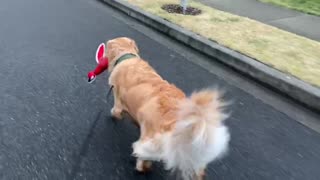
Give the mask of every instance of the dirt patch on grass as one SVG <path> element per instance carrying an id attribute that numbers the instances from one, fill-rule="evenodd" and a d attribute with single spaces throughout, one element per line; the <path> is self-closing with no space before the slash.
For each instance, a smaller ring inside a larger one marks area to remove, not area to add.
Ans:
<path id="1" fill-rule="evenodd" d="M 161 7 L 161 8 L 165 10 L 169 13 L 174 13 L 187 15 L 193 15 L 193 16 L 201 14 L 201 10 L 197 8 L 191 7 L 187 7 L 185 13 L 185 14 L 183 12 L 183 7 L 177 4 L 166 4 Z"/>

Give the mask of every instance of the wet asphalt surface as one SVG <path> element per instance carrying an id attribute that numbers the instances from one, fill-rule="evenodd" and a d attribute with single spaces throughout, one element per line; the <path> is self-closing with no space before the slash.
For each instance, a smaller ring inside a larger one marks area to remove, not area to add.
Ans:
<path id="1" fill-rule="evenodd" d="M 152 173 L 145 175 L 138 174 L 134 171 L 135 159 L 131 157 L 131 144 L 138 138 L 139 130 L 127 120 L 116 122 L 111 120 L 109 111 L 112 105 L 112 96 L 106 99 L 107 85 L 107 72 L 98 78 L 94 84 L 87 84 L 86 73 L 95 66 L 94 54 L 97 46 L 105 40 L 120 36 L 127 36 L 136 40 L 141 52 L 141 56 L 145 59 L 166 79 L 175 84 L 189 94 L 194 90 L 217 85 L 227 90 L 226 99 L 235 101 L 231 107 L 232 117 L 226 122 L 231 131 L 231 141 L 229 154 L 225 158 L 211 164 L 207 170 L 207 179 L 244 180 L 302 180 L 315 180 L 320 178 L 320 134 L 299 123 L 276 108 L 269 105 L 247 92 L 230 83 L 226 83 L 222 78 L 189 61 L 185 57 L 151 38 L 116 18 L 121 14 L 94 0 L 57 0 L 53 1 L 35 0 L 28 2 L 21 0 L 1 0 L 0 5 L 0 123 L 0 180 L 37 179 L 60 179 L 149 180 L 175 179 L 168 172 L 164 171 L 161 164 L 156 164 Z M 132 21 L 128 16 L 126 21 Z"/>

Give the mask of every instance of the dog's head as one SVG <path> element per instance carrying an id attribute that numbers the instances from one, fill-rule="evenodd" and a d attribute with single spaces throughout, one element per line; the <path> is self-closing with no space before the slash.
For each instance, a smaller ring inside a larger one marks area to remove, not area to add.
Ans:
<path id="1" fill-rule="evenodd" d="M 93 82 L 96 78 L 96 76 L 108 69 L 110 73 L 113 69 L 117 60 L 122 56 L 126 54 L 133 54 L 138 57 L 139 50 L 134 40 L 131 39 L 126 37 L 120 37 L 107 41 L 106 45 L 103 43 L 100 44 L 97 49 L 95 58 L 98 65 L 96 66 L 95 70 L 89 72 L 87 76 L 88 76 L 88 81 L 89 83 Z"/>
<path id="2" fill-rule="evenodd" d="M 139 50 L 134 40 L 131 39 L 126 37 L 121 37 L 117 38 L 107 41 L 106 46 L 106 56 L 109 60 L 110 67 L 108 68 L 110 72 L 113 68 L 115 63 L 117 60 L 118 59 L 125 54 L 130 53 L 135 55 L 138 56 Z"/>

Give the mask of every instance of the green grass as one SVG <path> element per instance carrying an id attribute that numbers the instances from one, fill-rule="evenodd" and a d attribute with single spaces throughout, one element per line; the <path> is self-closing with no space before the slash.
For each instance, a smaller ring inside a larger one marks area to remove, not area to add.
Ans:
<path id="1" fill-rule="evenodd" d="M 260 0 L 260 1 L 277 5 L 291 9 L 297 10 L 306 13 L 320 16 L 320 0 Z"/>
<path id="2" fill-rule="evenodd" d="M 126 0 L 131 4 L 139 7 L 148 12 L 167 20 L 195 33 L 205 37 L 229 48 L 240 52 L 259 61 L 283 72 L 294 76 L 304 81 L 314 85 L 320 87 L 320 43 L 279 29 L 269 25 L 264 24 L 254 20 L 224 12 L 204 5 L 195 1 L 190 1 L 190 5 L 201 9 L 203 13 L 196 16 L 187 16 L 179 14 L 174 14 L 168 13 L 160 8 L 165 4 L 179 3 L 179 0 Z"/>

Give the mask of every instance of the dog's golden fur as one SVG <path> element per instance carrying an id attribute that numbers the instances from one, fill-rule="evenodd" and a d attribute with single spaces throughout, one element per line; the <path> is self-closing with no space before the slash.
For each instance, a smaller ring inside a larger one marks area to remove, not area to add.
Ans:
<path id="1" fill-rule="evenodd" d="M 134 155 L 138 157 L 136 169 L 140 171 L 144 171 L 149 169 L 151 165 L 151 160 L 159 160 L 164 161 L 169 169 L 178 169 L 182 171 L 184 178 L 202 179 L 205 167 L 209 162 L 218 156 L 212 157 L 209 155 L 207 159 L 201 159 L 198 153 L 208 153 L 212 151 L 201 150 L 194 155 L 193 144 L 199 143 L 199 148 L 204 148 L 211 147 L 210 143 L 213 142 L 215 128 L 219 128 L 222 120 L 227 117 L 218 109 L 222 106 L 217 92 L 212 90 L 205 90 L 194 94 L 188 99 L 183 91 L 165 80 L 145 61 L 139 57 L 139 50 L 135 42 L 131 39 L 123 37 L 111 40 L 107 42 L 106 53 L 110 63 L 109 69 L 110 75 L 109 80 L 109 84 L 113 86 L 114 98 L 114 106 L 111 111 L 112 115 L 121 120 L 123 111 L 127 112 L 140 127 L 140 139 L 133 144 L 134 151 Z M 115 66 L 116 60 L 128 52 L 137 56 L 121 62 Z M 219 155 L 226 149 L 226 142 L 220 148 L 224 148 Z M 226 133 L 225 140 L 229 141 L 228 133 Z M 191 159 L 187 157 L 192 155 Z"/>

